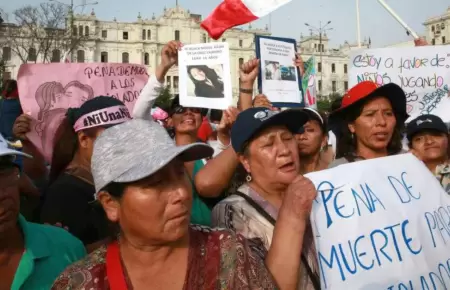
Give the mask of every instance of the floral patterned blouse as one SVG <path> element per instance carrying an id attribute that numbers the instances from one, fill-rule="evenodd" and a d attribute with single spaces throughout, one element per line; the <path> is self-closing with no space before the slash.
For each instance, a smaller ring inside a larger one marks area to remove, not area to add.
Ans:
<path id="1" fill-rule="evenodd" d="M 188 261 L 188 269 L 183 290 L 191 290 L 248 289 L 259 289 L 263 290 L 272 289 L 277 289 L 273 280 L 262 259 L 251 250 L 249 246 L 260 248 L 255 244 L 249 244 L 246 239 L 229 231 L 221 230 L 215 230 L 202 226 L 192 225 L 190 231 L 190 245 Z M 78 289 L 109 290 L 110 286 L 106 273 L 106 246 L 103 246 L 82 260 L 68 267 L 57 279 L 54 283 L 52 290 L 73 290 Z M 133 289 L 124 269 L 124 275 L 128 285 L 128 289 Z"/>
<path id="2" fill-rule="evenodd" d="M 251 205 L 245 201 L 243 197 L 236 195 L 231 195 L 215 206 L 212 212 L 212 225 L 215 227 L 227 228 L 237 233 L 254 242 L 262 242 L 266 251 L 262 254 L 266 254 L 271 245 L 273 234 L 274 226 Z M 312 272 L 319 277 L 318 265 L 313 237 L 312 228 L 308 227 L 303 244 L 303 253 Z M 238 188 L 238 191 L 248 196 L 254 201 L 272 217 L 276 220 L 278 216 L 278 209 L 263 198 L 247 184 L 245 184 Z M 309 276 L 307 271 L 303 267 L 300 276 L 300 281 L 298 287 L 299 290 L 314 290 L 314 285 Z"/>

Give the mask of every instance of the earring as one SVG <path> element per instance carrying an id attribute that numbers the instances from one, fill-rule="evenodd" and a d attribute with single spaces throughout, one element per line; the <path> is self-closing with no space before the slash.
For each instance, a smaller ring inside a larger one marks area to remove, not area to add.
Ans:
<path id="1" fill-rule="evenodd" d="M 252 178 L 250 174 L 249 173 L 246 177 L 246 181 L 249 182 L 253 181 L 252 180 Z"/>

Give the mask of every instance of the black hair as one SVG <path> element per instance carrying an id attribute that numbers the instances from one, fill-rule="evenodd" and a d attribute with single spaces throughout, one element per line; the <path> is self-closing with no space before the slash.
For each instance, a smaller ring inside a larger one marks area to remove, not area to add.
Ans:
<path id="1" fill-rule="evenodd" d="M 356 141 L 353 137 L 348 127 L 349 124 L 354 122 L 361 114 L 365 105 L 370 101 L 377 97 L 371 97 L 364 101 L 365 102 L 358 103 L 353 106 L 348 108 L 345 114 L 339 122 L 339 126 L 340 138 L 338 138 L 336 158 L 340 158 L 348 156 L 354 155 L 356 151 Z M 397 120 L 392 137 L 388 144 L 387 149 L 389 155 L 397 154 L 401 151 L 403 147 L 402 140 L 402 135 L 404 131 L 405 126 L 402 118 L 396 115 L 396 120 Z"/>
<path id="2" fill-rule="evenodd" d="M 210 121 L 213 122 L 220 122 L 222 118 L 222 114 L 223 114 L 221 110 L 211 109 L 210 114 Z"/>
<path id="3" fill-rule="evenodd" d="M 119 100 L 112 97 L 100 96 L 89 100 L 82 104 L 80 108 L 72 108 L 68 109 L 65 117 L 62 121 L 55 133 L 52 156 L 52 160 L 49 177 L 49 184 L 56 180 L 65 170 L 72 160 L 78 148 L 78 136 L 73 127 L 77 120 L 84 115 L 101 109 L 125 104 Z M 99 128 L 105 128 L 105 126 L 98 127 L 90 128 L 82 130 L 89 137 L 94 138 Z"/>

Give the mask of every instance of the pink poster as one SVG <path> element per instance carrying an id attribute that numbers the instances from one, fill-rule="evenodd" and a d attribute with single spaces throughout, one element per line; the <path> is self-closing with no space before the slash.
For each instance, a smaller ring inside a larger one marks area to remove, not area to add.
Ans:
<path id="1" fill-rule="evenodd" d="M 25 64 L 20 67 L 18 77 L 19 94 L 23 112 L 29 114 L 33 119 L 31 131 L 28 136 L 29 140 L 39 149 L 48 162 L 51 162 L 54 135 L 64 116 L 67 109 L 81 106 L 84 102 L 97 96 L 111 96 L 124 102 L 131 114 L 135 102 L 148 79 L 147 69 L 143 65 L 107 63 L 53 63 L 49 64 Z"/>

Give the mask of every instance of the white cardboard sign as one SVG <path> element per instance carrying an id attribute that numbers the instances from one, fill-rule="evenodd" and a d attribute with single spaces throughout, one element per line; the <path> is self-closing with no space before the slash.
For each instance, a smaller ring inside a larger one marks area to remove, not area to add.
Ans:
<path id="1" fill-rule="evenodd" d="M 437 180 L 423 164 L 411 154 L 404 154 L 395 156 L 342 165 L 335 168 L 307 175 L 316 185 L 318 193 L 311 217 L 315 238 L 322 289 L 340 290 L 344 289 L 387 290 L 450 289 L 450 198 L 442 188 Z"/>
<path id="2" fill-rule="evenodd" d="M 183 46 L 179 54 L 179 70 L 180 82 L 179 86 L 180 104 L 187 107 L 195 107 L 217 109 L 225 110 L 233 103 L 230 67 L 229 46 L 227 42 L 216 42 L 214 43 L 196 44 Z"/>
<path id="3" fill-rule="evenodd" d="M 407 112 L 411 117 L 408 121 L 422 114 L 434 114 L 440 116 L 446 122 L 450 122 L 450 99 L 449 95 L 450 89 L 450 45 L 444 46 L 429 46 L 405 48 L 388 48 L 359 50 L 352 53 L 350 59 L 349 83 L 351 87 L 362 81 L 369 80 L 373 81 L 381 85 L 393 82 L 401 86 L 407 95 Z"/>

